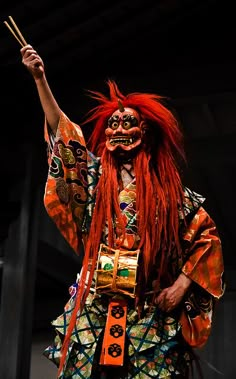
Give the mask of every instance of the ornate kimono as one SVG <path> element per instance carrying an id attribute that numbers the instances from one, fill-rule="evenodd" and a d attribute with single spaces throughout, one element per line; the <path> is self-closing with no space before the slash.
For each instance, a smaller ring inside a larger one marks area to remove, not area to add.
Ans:
<path id="1" fill-rule="evenodd" d="M 94 378 L 166 378 L 185 377 L 192 357 L 191 348 L 204 346 L 211 331 L 214 304 L 224 293 L 223 272 L 223 263 L 220 239 L 213 221 L 201 205 L 206 199 L 185 187 L 185 200 L 179 210 L 180 234 L 183 253 L 180 257 L 173 246 L 166 269 L 174 280 L 182 272 L 192 279 L 192 283 L 182 303 L 173 312 L 165 313 L 152 304 L 149 295 L 145 297 L 141 318 L 135 308 L 133 299 L 129 299 L 126 330 L 126 351 L 124 367 L 113 368 L 99 365 L 99 361 L 108 305 L 108 296 L 96 293 L 93 283 L 81 314 L 77 313 L 77 322 L 72 334 L 65 364 L 59 378 L 70 378 L 75 379 Z M 95 202 L 94 189 L 101 174 L 102 167 L 98 158 L 88 151 L 80 127 L 68 119 L 66 115 L 62 113 L 56 136 L 52 144 L 46 128 L 45 133 L 49 151 L 49 170 L 44 199 L 46 210 L 72 248 L 78 253 L 80 243 L 88 234 Z M 119 191 L 118 196 L 126 233 L 123 243 L 124 249 L 134 250 L 138 248 L 139 239 L 136 222 L 136 184 L 135 177 L 126 178 L 125 169 L 120 174 L 124 187 Z M 78 275 L 76 283 L 71 286 L 69 290 L 71 296 L 65 307 L 64 312 L 52 322 L 57 333 L 54 343 L 45 350 L 44 355 L 58 365 L 63 338 L 66 332 L 74 306 L 80 275 Z M 170 285 L 163 275 L 160 284 L 160 289 Z M 150 281 L 150 292 L 156 271 L 154 266 Z M 106 227 L 101 242 L 107 244 Z"/>

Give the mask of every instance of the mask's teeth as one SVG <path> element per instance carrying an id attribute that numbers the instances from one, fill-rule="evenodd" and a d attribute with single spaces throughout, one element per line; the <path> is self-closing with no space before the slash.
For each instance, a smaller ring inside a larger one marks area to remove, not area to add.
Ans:
<path id="1" fill-rule="evenodd" d="M 111 144 L 113 145 L 118 144 L 129 145 L 133 143 L 134 139 L 131 137 L 132 138 L 122 137 L 118 137 L 116 138 L 112 138 L 110 141 Z"/>

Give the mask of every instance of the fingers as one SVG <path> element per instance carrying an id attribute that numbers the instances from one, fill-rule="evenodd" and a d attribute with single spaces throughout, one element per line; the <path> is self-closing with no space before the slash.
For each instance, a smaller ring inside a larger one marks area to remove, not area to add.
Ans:
<path id="1" fill-rule="evenodd" d="M 29 62 L 31 66 L 35 69 L 38 69 L 43 72 L 43 67 L 40 60 L 36 58 L 37 59 L 33 59 Z"/>
<path id="2" fill-rule="evenodd" d="M 35 69 L 41 67 L 43 70 L 43 64 L 41 59 L 35 54 L 32 54 L 27 57 L 25 57 L 22 59 L 22 63 L 29 69 Z"/>
<path id="3" fill-rule="evenodd" d="M 31 45 L 27 44 L 27 45 L 21 48 L 20 51 L 23 56 L 27 50 L 33 49 L 33 47 Z"/>
<path id="4" fill-rule="evenodd" d="M 155 304 L 162 310 L 165 311 L 166 309 L 166 290 L 163 290 L 157 297 L 155 300 Z"/>
<path id="5" fill-rule="evenodd" d="M 30 45 L 25 45 L 21 50 L 22 59 L 23 63 L 26 61 L 30 62 L 31 61 L 35 59 L 39 59 L 37 60 L 42 61 L 36 50 Z"/>
<path id="6" fill-rule="evenodd" d="M 26 46 L 25 47 L 21 49 L 21 52 L 23 59 L 26 59 L 30 57 L 35 58 L 40 56 L 38 55 L 36 50 L 34 49 L 29 45 L 28 45 Z"/>
<path id="7" fill-rule="evenodd" d="M 38 54 L 36 50 L 30 45 L 28 44 L 21 49 L 22 61 L 22 62 L 32 74 L 35 78 L 39 78 L 44 72 L 44 66 L 43 62 L 41 58 Z"/>
<path id="8" fill-rule="evenodd" d="M 27 50 L 24 55 L 24 59 L 32 60 L 39 57 L 36 51 L 34 50 Z"/>
<path id="9" fill-rule="evenodd" d="M 174 297 L 170 295 L 168 287 L 159 294 L 155 300 L 155 304 L 159 307 L 158 308 L 165 312 L 169 312 L 173 310 L 175 307 L 176 306 Z"/>

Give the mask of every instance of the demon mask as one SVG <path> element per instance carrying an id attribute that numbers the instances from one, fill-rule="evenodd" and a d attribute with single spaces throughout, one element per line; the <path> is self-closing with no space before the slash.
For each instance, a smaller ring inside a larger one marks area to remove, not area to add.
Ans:
<path id="1" fill-rule="evenodd" d="M 121 153 L 129 152 L 134 150 L 141 145 L 142 141 L 142 127 L 144 122 L 140 120 L 140 117 L 137 111 L 131 108 L 117 109 L 108 120 L 108 126 L 105 131 L 106 139 L 106 147 L 110 152 L 118 151 Z"/>

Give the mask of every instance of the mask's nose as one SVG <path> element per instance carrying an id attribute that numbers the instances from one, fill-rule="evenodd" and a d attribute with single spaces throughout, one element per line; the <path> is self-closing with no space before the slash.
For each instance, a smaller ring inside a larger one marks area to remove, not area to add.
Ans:
<path id="1" fill-rule="evenodd" d="M 122 134 L 124 131 L 124 129 L 121 122 L 120 122 L 118 127 L 114 132 L 114 134 Z"/>

